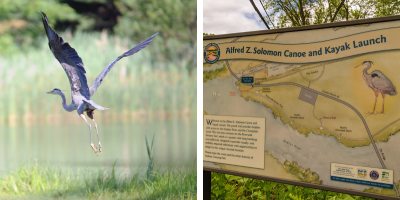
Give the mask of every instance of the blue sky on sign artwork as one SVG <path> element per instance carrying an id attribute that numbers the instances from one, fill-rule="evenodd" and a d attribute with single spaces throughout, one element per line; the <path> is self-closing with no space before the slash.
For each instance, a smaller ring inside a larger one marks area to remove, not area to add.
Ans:
<path id="1" fill-rule="evenodd" d="M 222 34 L 230 33 L 251 31 L 262 30 L 266 29 L 265 25 L 262 23 L 257 14 L 253 8 L 249 0 L 244 0 L 226 1 L 204 0 L 203 9 L 203 29 L 205 33 Z"/>

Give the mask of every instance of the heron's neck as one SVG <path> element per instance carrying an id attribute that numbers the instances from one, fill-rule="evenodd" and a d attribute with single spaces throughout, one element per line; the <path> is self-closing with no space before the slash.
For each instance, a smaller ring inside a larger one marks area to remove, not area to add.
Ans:
<path id="1" fill-rule="evenodd" d="M 63 108 L 67 111 L 70 112 L 76 109 L 75 108 L 75 107 L 72 103 L 68 105 L 66 104 L 66 100 L 65 96 L 62 92 L 58 95 L 60 95 L 62 99 L 62 104 Z"/>
<path id="2" fill-rule="evenodd" d="M 364 75 L 368 75 L 368 70 L 373 66 L 370 65 L 368 66 L 363 69 L 363 73 Z"/>

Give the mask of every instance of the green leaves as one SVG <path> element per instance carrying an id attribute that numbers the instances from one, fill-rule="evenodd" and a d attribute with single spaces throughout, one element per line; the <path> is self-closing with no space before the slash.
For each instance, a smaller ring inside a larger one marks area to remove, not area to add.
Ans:
<path id="1" fill-rule="evenodd" d="M 341 21 L 346 21 L 350 20 L 395 15 L 400 13 L 400 2 L 397 0 L 368 0 L 364 1 L 356 0 L 298 0 L 294 1 L 284 0 L 280 0 L 272 1 L 262 0 L 266 11 L 274 21 L 269 23 L 273 23 L 278 27 L 285 27 L 300 26 L 314 24 L 318 24 Z"/>
<path id="2" fill-rule="evenodd" d="M 71 7 L 53 0 L 54 1 L 24 0 L 6 0 L 0 2 L 0 46 L 1 44 L 0 53 L 3 54 L 10 55 L 31 47 L 33 45 L 38 46 L 37 37 L 43 33 L 43 27 L 41 23 L 40 11 L 45 12 L 51 20 L 50 19 L 50 24 L 54 25 L 59 20 L 63 21 L 68 20 L 74 20 L 78 19 L 78 16 Z"/>
<path id="3" fill-rule="evenodd" d="M 114 29 L 115 33 L 121 36 L 130 38 L 136 41 L 140 40 L 156 32 L 160 32 L 161 42 L 155 41 L 162 53 L 157 55 L 162 56 L 162 59 L 168 60 L 175 57 L 183 57 L 192 56 L 191 63 L 194 61 L 194 45 L 196 42 L 196 34 L 197 30 L 196 21 L 196 0 L 165 0 L 161 1 L 157 0 L 124 0 L 114 3 L 122 15 L 118 17 L 118 23 Z M 182 44 L 189 44 L 189 48 L 184 45 Z"/>
<path id="4" fill-rule="evenodd" d="M 255 179 L 247 178 L 225 174 L 212 173 L 212 199 L 257 199 L 278 200 L 282 199 L 301 200 L 313 200 L 317 199 L 336 200 L 373 200 L 369 198 L 327 191 L 320 190 L 285 184 Z"/>

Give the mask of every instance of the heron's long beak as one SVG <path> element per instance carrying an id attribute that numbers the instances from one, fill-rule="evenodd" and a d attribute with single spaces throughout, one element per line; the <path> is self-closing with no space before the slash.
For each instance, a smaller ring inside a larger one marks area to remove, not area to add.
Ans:
<path id="1" fill-rule="evenodd" d="M 360 65 L 356 65 L 354 68 L 354 69 L 359 67 L 363 64 L 358 64 Z"/>
<path id="2" fill-rule="evenodd" d="M 49 92 L 45 92 L 48 94 L 52 94 L 52 91 L 47 91 Z"/>

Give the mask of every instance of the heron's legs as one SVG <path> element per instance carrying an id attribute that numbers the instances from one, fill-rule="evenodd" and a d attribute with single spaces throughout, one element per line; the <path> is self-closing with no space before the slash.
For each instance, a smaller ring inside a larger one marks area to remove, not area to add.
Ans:
<path id="1" fill-rule="evenodd" d="M 377 101 L 378 93 L 377 91 L 374 91 L 375 97 L 374 106 L 373 107 L 373 111 L 370 113 L 373 114 L 375 113 L 376 105 Z"/>
<path id="2" fill-rule="evenodd" d="M 92 142 L 91 131 L 92 127 L 91 129 L 91 124 L 89 123 L 84 115 L 85 114 L 79 114 L 79 115 L 85 122 L 88 126 L 89 128 L 90 145 L 94 152 L 97 153 L 98 151 L 96 147 Z"/>
<path id="3" fill-rule="evenodd" d="M 382 108 L 381 112 L 383 115 L 384 111 L 384 101 L 385 95 L 382 93 L 381 92 L 382 98 Z"/>
<path id="4" fill-rule="evenodd" d="M 98 151 L 101 152 L 101 148 L 102 148 L 99 136 L 97 123 L 96 122 L 94 118 L 92 118 L 92 120 L 95 126 L 97 136 L 98 144 Z"/>

